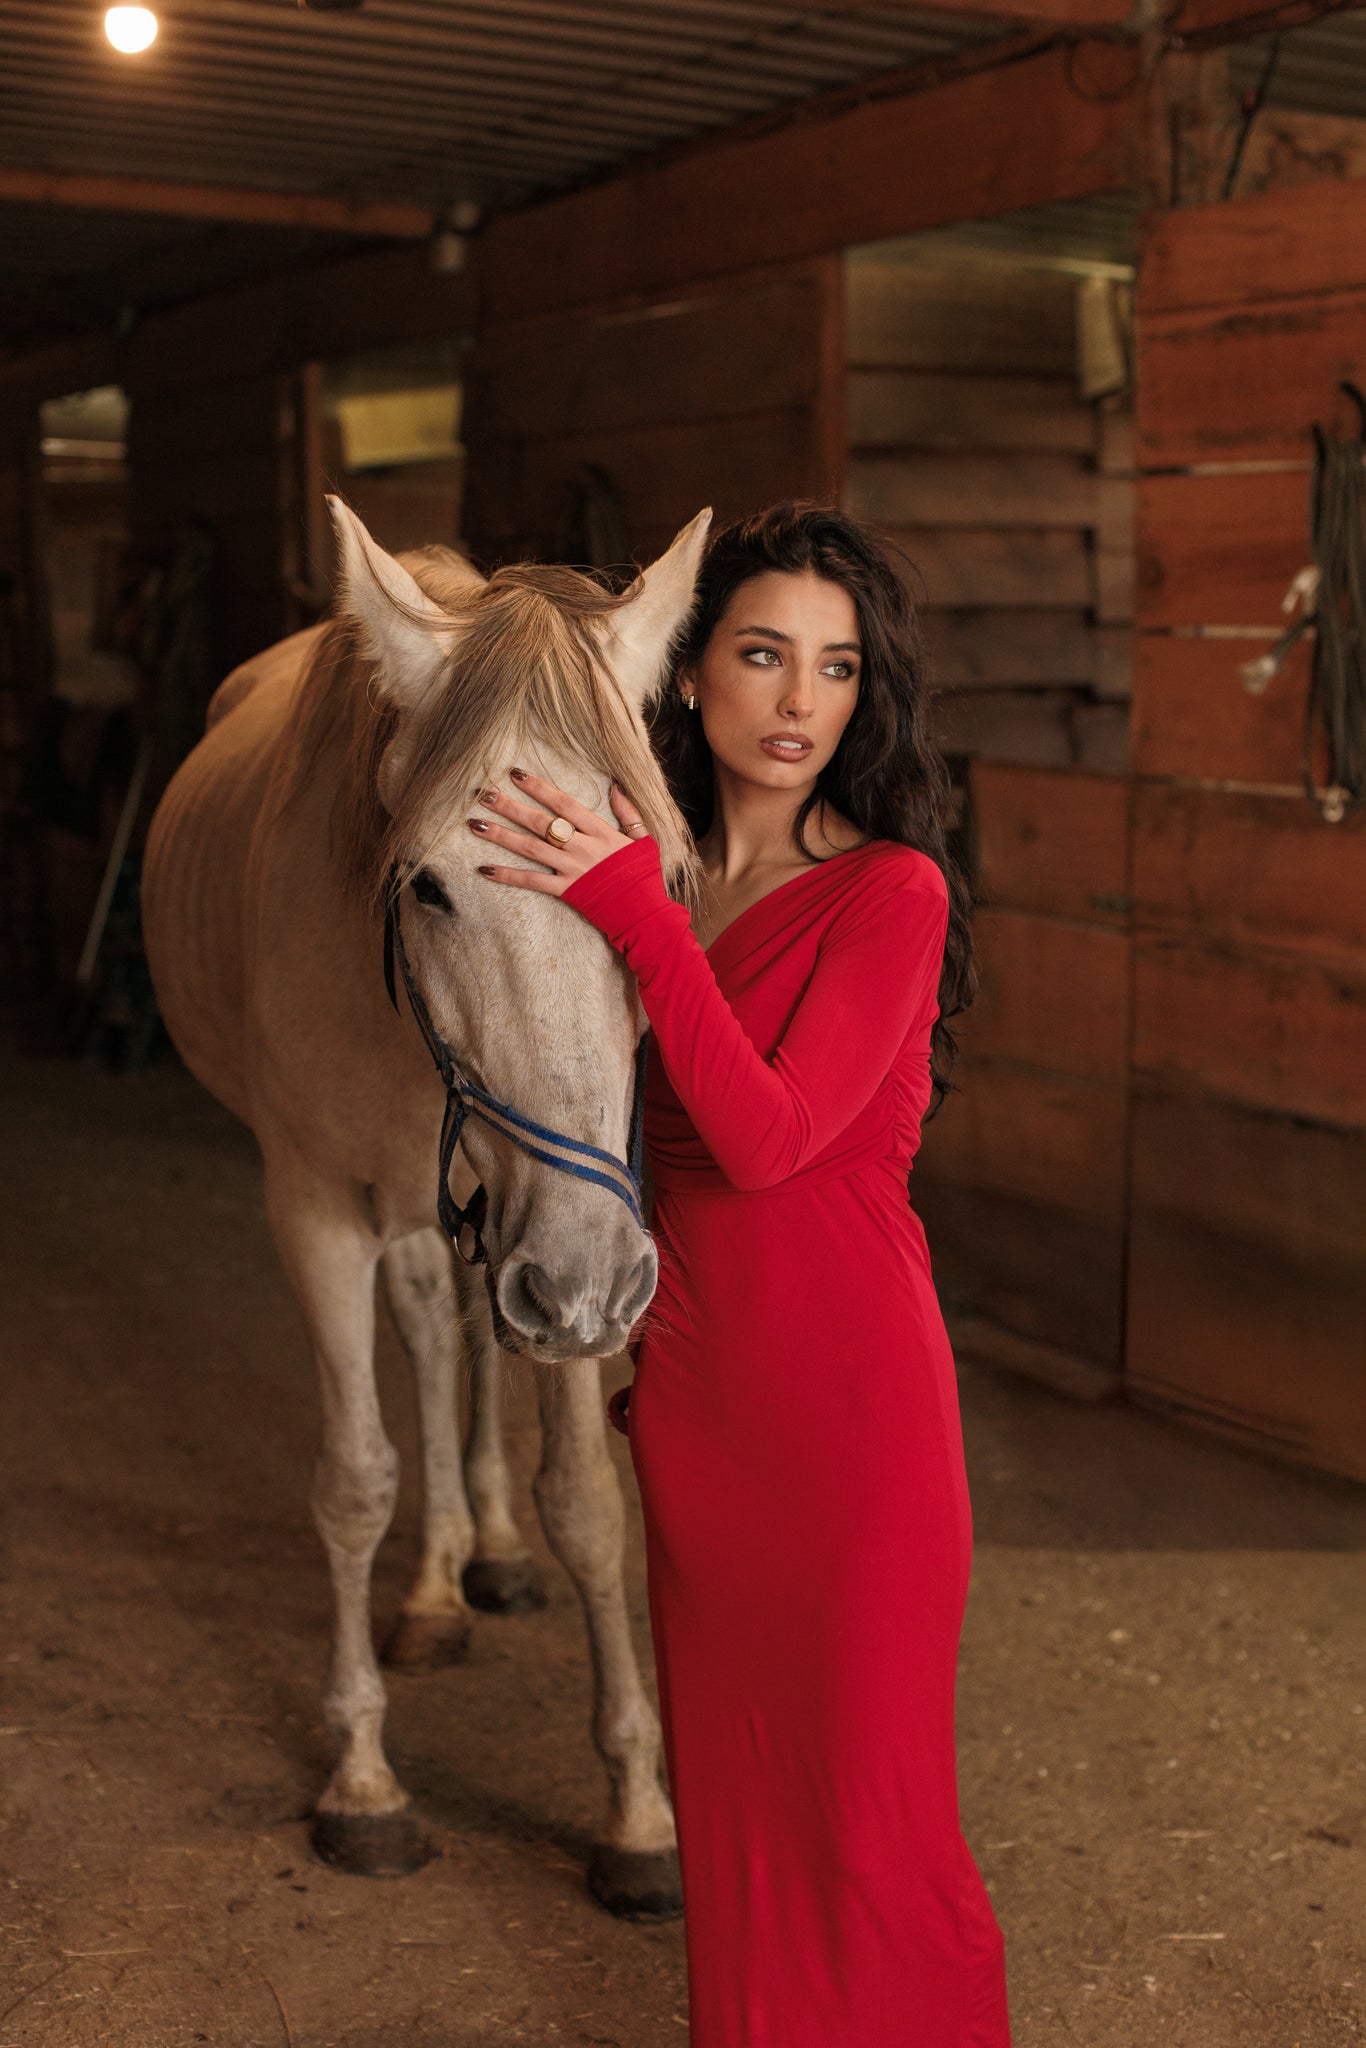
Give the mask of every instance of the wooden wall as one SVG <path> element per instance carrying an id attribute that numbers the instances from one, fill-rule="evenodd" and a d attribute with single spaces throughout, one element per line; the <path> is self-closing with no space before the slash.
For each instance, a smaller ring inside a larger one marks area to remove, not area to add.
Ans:
<path id="1" fill-rule="evenodd" d="M 1162 216 L 1149 240 L 1139 297 L 1139 605 L 1132 866 L 1135 905 L 1132 1148 L 1127 1370 L 1134 1391 L 1329 1468 L 1366 1477 L 1366 819 L 1331 826 L 1297 788 L 1307 659 L 1294 659 L 1262 697 L 1249 696 L 1236 671 L 1281 625 L 1280 596 L 1306 560 L 1309 425 L 1335 417 L 1339 378 L 1366 380 L 1366 185 L 1335 181 Z"/>
<path id="2" fill-rule="evenodd" d="M 864 250 L 847 267 L 847 315 L 849 458 L 844 497 L 851 509 L 886 529 L 915 568 L 909 582 L 925 620 L 937 685 L 940 736 L 947 750 L 1044 765 L 1121 770 L 1125 764 L 1133 607 L 1133 494 L 1128 413 L 1084 402 L 1078 395 L 1077 278 L 1064 272 L 1024 269 L 1012 261 L 881 260 Z"/>
<path id="3" fill-rule="evenodd" d="M 978 1002 L 962 1025 L 959 1088 L 928 1127 L 912 1180 L 912 1199 L 927 1226 L 937 1279 L 952 1322 L 969 1315 L 970 1327 L 955 1330 L 961 1348 L 1013 1361 L 1021 1339 L 1036 1347 L 1032 1369 L 1085 1396 L 1113 1390 L 1122 1361 L 1128 1073 L 1128 786 L 1123 777 L 977 761 L 968 770 L 978 908 L 973 927 L 981 984 Z"/>
<path id="4" fill-rule="evenodd" d="M 908 582 L 927 626 L 940 743 L 962 762 L 978 909 L 973 926 L 982 993 L 961 1031 L 959 1089 L 927 1131 L 912 1183 L 960 1351 L 1002 1357 L 1086 1394 L 1113 1388 L 1122 1362 L 1126 1179 L 1128 956 L 1127 746 L 1134 578 L 1131 420 L 1121 398 L 1094 405 L 1079 397 L 1077 276 L 937 245 L 932 253 L 860 251 L 847 267 L 849 461 L 844 500 L 883 527 L 908 558 Z"/>
<path id="5" fill-rule="evenodd" d="M 704 284 L 682 295 L 484 327 L 468 359 L 465 420 L 467 455 L 465 537 L 474 555 L 487 562 L 561 552 L 570 492 L 587 464 L 604 471 L 620 495 L 629 552 L 647 561 L 702 507 L 712 503 L 719 521 L 783 497 L 831 492 L 840 455 L 838 435 L 840 270 L 837 258 L 802 265 Z"/>

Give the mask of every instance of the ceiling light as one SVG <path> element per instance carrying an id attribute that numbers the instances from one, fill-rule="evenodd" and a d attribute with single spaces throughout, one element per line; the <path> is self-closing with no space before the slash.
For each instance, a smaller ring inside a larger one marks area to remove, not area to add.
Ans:
<path id="1" fill-rule="evenodd" d="M 110 44 L 120 53 L 130 55 L 142 53 L 155 41 L 158 31 L 157 17 L 149 8 L 135 5 L 121 5 L 108 8 L 104 19 L 105 33 Z"/>

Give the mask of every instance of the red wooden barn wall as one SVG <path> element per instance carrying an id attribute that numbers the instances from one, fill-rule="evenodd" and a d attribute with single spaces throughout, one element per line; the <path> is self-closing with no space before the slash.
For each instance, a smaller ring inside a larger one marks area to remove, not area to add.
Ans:
<path id="1" fill-rule="evenodd" d="M 830 408 L 838 402 L 839 265 L 835 258 L 716 280 L 665 296 L 481 325 L 467 363 L 465 540 L 476 557 L 489 562 L 558 553 L 573 479 L 590 463 L 604 472 L 620 492 L 628 547 L 635 559 L 646 562 L 702 507 L 711 503 L 720 521 L 774 499 L 830 491 L 840 451 Z"/>
<path id="2" fill-rule="evenodd" d="M 1142 268 L 1138 317 L 1139 635 L 1134 717 L 1132 1106 L 1126 1374 L 1133 1390 L 1339 1471 L 1366 1477 L 1366 819 L 1330 826 L 1296 788 L 1307 663 L 1293 661 L 1261 698 L 1247 694 L 1236 668 L 1266 644 L 1211 635 L 1210 628 L 1277 628 L 1282 592 L 1306 561 L 1309 425 L 1335 417 L 1340 378 L 1366 383 L 1366 185 L 1339 180 L 1163 216 L 1151 234 Z"/>

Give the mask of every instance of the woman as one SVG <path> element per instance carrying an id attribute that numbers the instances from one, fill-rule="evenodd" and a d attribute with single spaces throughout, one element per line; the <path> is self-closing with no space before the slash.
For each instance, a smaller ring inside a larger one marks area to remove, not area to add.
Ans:
<path id="1" fill-rule="evenodd" d="M 618 831 L 547 783 L 519 773 L 519 799 L 486 793 L 498 821 L 471 821 L 486 838 L 524 854 L 534 832 L 541 868 L 484 867 L 494 882 L 555 894 L 602 931 L 635 972 L 653 1035 L 644 1127 L 654 1175 L 660 1284 L 639 1345 L 628 1427 L 645 1512 L 651 1604 L 667 1757 L 679 1817 L 694 2048 L 1007 2048 L 1002 1940 L 957 1820 L 953 1685 L 970 1556 L 970 1523 L 952 1359 L 906 1177 L 927 1104 L 945 1089 L 952 1046 L 943 1021 L 972 994 L 963 888 L 943 850 L 944 771 L 929 738 L 920 645 L 902 585 L 872 534 L 834 510 L 786 505 L 719 532 L 704 561 L 694 622 L 659 717 L 659 745 L 696 835 L 709 890 L 696 923 L 667 894 L 656 849 L 624 794 L 612 792 Z"/>

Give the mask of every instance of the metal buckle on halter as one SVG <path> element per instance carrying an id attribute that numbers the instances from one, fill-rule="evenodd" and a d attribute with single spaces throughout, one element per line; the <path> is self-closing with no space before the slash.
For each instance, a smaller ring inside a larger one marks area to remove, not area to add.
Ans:
<path id="1" fill-rule="evenodd" d="M 464 1206 L 454 1201 L 449 1184 L 450 1169 L 468 1117 L 472 1114 L 535 1159 L 569 1175 L 601 1185 L 621 1199 L 642 1229 L 643 1095 L 649 1036 L 643 1033 L 637 1047 L 627 1161 L 585 1142 L 533 1122 L 462 1076 L 449 1044 L 437 1031 L 412 974 L 404 944 L 398 907 L 401 885 L 396 865 L 387 876 L 384 913 L 383 960 L 385 985 L 393 1008 L 398 1012 L 395 963 L 411 1009 L 445 1089 L 446 1101 L 440 1138 L 437 1201 L 438 1218 L 460 1256 L 470 1265 L 488 1262 L 482 1232 L 487 1216 L 487 1193 L 481 1182 Z"/>

